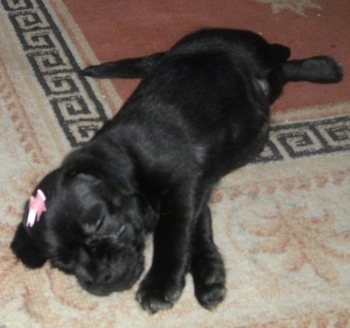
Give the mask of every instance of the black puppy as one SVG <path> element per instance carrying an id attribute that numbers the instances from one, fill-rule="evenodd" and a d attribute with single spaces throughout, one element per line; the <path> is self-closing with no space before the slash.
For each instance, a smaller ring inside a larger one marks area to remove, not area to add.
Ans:
<path id="1" fill-rule="evenodd" d="M 60 167 L 49 174 L 38 184 L 24 213 L 23 222 L 19 225 L 11 246 L 18 258 L 30 268 L 41 267 L 47 259 L 57 268 L 75 275 L 80 285 L 90 293 L 101 295 L 130 288 L 143 273 L 145 236 L 154 231 L 154 252 L 151 268 L 140 283 L 137 299 L 144 309 L 154 313 L 171 307 L 180 296 L 184 286 L 184 279 L 187 271 L 193 275 L 196 296 L 200 304 L 206 308 L 213 308 L 225 298 L 225 272 L 222 259 L 213 240 L 210 209 L 207 204 L 213 187 L 222 176 L 247 163 L 259 154 L 268 137 L 269 123 L 269 106 L 281 92 L 284 84 L 289 81 L 308 81 L 320 83 L 340 82 L 342 75 L 340 67 L 333 59 L 325 56 L 299 60 L 287 61 L 291 51 L 285 46 L 267 43 L 261 36 L 248 31 L 215 29 L 199 31 L 183 38 L 168 52 L 89 67 L 82 71 L 83 75 L 98 77 L 140 77 L 144 78 L 134 93 L 113 119 L 106 123 L 91 141 L 67 156 Z"/>

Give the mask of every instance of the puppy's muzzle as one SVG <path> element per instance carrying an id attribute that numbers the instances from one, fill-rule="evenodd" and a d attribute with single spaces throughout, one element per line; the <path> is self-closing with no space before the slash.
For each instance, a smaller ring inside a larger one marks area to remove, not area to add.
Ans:
<path id="1" fill-rule="evenodd" d="M 119 255 L 109 261 L 96 263 L 90 263 L 90 266 L 83 268 L 82 267 L 75 272 L 75 275 L 81 287 L 90 293 L 97 296 L 106 296 L 114 292 L 121 292 L 130 289 L 136 282 L 143 272 L 144 264 L 144 260 L 142 252 L 138 254 L 129 251 L 122 252 L 124 256 Z"/>

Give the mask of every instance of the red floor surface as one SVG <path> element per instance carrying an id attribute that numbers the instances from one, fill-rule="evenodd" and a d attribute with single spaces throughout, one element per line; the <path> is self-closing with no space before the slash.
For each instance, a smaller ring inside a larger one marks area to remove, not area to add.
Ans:
<path id="1" fill-rule="evenodd" d="M 289 46 L 292 50 L 292 58 L 300 58 L 323 54 L 334 56 L 345 68 L 350 67 L 350 38 L 350 1 L 337 1 L 321 0 L 310 2 L 320 5 L 322 9 L 313 8 L 305 9 L 303 16 L 287 9 L 274 13 L 270 4 L 244 0 L 219 0 L 213 1 L 207 0 L 181 1 L 156 0 L 158 1 L 140 0 L 136 2 L 108 0 L 102 2 L 93 0 L 84 0 L 83 7 L 80 1 L 72 0 L 63 0 L 85 36 L 100 62 L 142 55 L 167 49 L 182 36 L 192 31 L 205 27 L 222 27 L 248 29 L 261 33 L 272 43 L 281 43 Z M 307 83 L 289 84 L 285 90 L 283 97 L 276 102 L 273 110 L 276 111 L 345 101 L 350 99 L 350 80 L 345 76 L 344 81 L 337 85 L 318 85 Z M 117 80 L 113 82 L 119 94 L 125 99 L 138 84 L 134 81 Z"/>

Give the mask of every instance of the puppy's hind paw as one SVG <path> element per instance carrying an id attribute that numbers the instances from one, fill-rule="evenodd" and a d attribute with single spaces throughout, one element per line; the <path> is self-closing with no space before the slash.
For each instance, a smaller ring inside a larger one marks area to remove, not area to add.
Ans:
<path id="1" fill-rule="evenodd" d="M 343 77 L 343 70 L 342 66 L 331 57 L 325 56 L 316 56 L 318 57 L 313 57 L 306 61 L 304 65 L 304 69 L 314 77 L 315 81 L 319 83 L 336 83 L 341 81 Z"/>
<path id="2" fill-rule="evenodd" d="M 87 67 L 78 73 L 84 76 L 88 76 L 90 77 L 99 78 L 108 77 L 108 65 L 104 64 L 100 64 L 102 65 L 96 65 Z"/>

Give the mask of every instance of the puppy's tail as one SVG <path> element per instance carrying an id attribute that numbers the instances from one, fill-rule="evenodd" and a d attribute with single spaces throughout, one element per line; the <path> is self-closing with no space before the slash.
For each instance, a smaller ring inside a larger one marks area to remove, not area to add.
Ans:
<path id="1" fill-rule="evenodd" d="M 343 71 L 341 65 L 332 58 L 327 56 L 317 56 L 306 59 L 300 60 L 291 60 L 286 62 L 282 64 L 282 69 L 283 75 L 286 80 L 285 82 L 301 81 L 305 81 L 317 83 L 336 83 L 342 80 L 343 75 Z"/>
<path id="2" fill-rule="evenodd" d="M 96 78 L 142 78 L 146 76 L 149 72 L 159 61 L 163 57 L 165 53 L 156 53 L 149 56 L 119 60 L 120 61 L 108 62 L 98 65 L 90 66 L 82 70 L 79 74 Z"/>

